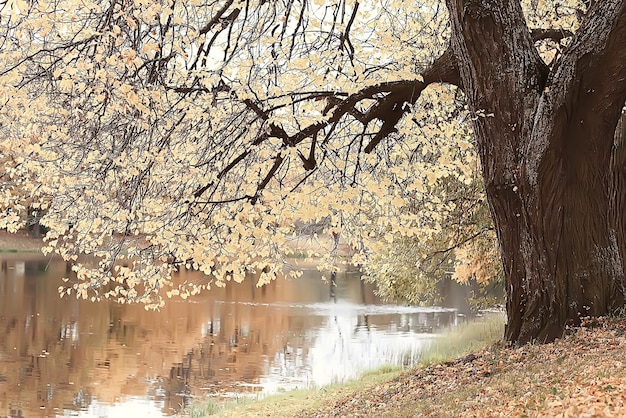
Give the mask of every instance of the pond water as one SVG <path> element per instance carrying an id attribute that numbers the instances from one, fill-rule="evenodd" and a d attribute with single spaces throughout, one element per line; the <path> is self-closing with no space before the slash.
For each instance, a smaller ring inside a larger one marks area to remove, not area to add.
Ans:
<path id="1" fill-rule="evenodd" d="M 339 272 L 334 292 L 313 267 L 306 268 L 300 279 L 280 279 L 263 288 L 255 287 L 253 280 L 208 292 L 188 301 L 171 301 L 159 312 L 145 311 L 142 306 L 120 305 L 111 302 L 93 303 L 58 297 L 57 289 L 66 273 L 66 263 L 22 254 L 0 254 L 0 416 L 72 416 L 87 417 L 118 416 L 166 416 L 176 414 L 184 404 L 201 397 L 253 397 L 296 388 L 321 386 L 355 377 L 365 370 L 388 364 L 410 364 L 418 358 L 420 352 L 442 328 L 465 320 L 455 309 L 409 307 L 386 304 L 374 295 L 373 287 L 362 282 L 357 271 Z"/>

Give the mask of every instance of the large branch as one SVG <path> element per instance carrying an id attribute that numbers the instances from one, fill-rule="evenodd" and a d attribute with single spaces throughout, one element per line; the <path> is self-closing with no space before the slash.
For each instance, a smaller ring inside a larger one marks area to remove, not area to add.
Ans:
<path id="1" fill-rule="evenodd" d="M 427 86 L 433 83 L 447 83 L 460 86 L 461 82 L 457 62 L 450 47 L 422 73 L 422 80 L 406 80 L 384 83 L 367 87 L 342 99 L 340 95 L 324 92 L 311 96 L 316 99 L 325 97 L 330 104 L 323 111 L 331 116 L 306 127 L 291 136 L 281 127 L 271 122 L 268 130 L 257 137 L 252 145 L 258 145 L 270 137 L 280 138 L 285 146 L 294 146 L 309 138 L 314 138 L 327 128 L 331 128 L 343 118 L 350 116 L 360 123 L 364 125 L 376 119 L 382 122 L 381 128 L 364 148 L 364 152 L 370 153 L 382 140 L 395 131 L 396 126 L 406 112 L 405 103 L 414 104 Z M 559 40 L 572 34 L 567 31 L 539 30 L 532 31 L 532 41 L 549 38 Z M 247 98 L 243 103 L 262 120 L 269 120 L 271 111 L 262 108 L 261 104 L 255 102 Z M 218 174 L 218 181 L 249 155 L 248 149 L 236 157 Z M 315 169 L 315 150 L 311 149 L 308 158 L 302 160 L 306 170 Z M 360 102 L 367 99 L 373 99 L 377 102 L 363 113 L 355 106 Z M 211 183 L 199 188 L 194 194 L 197 199 L 215 184 Z M 267 175 L 259 185 L 257 194 L 268 184 Z M 268 175 L 272 175 L 279 169 L 275 164 Z M 178 92 L 187 93 L 181 89 L 177 89 Z M 279 166 L 283 159 L 277 159 Z"/>
<path id="2" fill-rule="evenodd" d="M 370 153 L 387 136 L 396 131 L 395 127 L 404 115 L 407 108 L 404 103 L 414 104 L 428 85 L 434 83 L 447 83 L 459 86 L 461 85 L 457 63 L 450 47 L 422 73 L 422 80 L 407 80 L 384 83 L 364 88 L 358 92 L 343 98 L 339 95 L 326 92 L 313 95 L 315 99 L 326 98 L 329 103 L 323 112 L 331 116 L 321 121 L 305 127 L 291 136 L 280 126 L 270 122 L 269 129 L 256 138 L 253 145 L 258 145 L 271 136 L 280 138 L 285 146 L 294 146 L 309 138 L 314 138 L 327 128 L 331 128 L 343 118 L 351 116 L 358 122 L 364 125 L 376 119 L 382 122 L 381 128 L 364 148 L 364 152 Z M 566 31 L 536 30 L 532 33 L 533 41 L 549 38 L 557 40 L 573 34 Z M 271 110 L 263 109 L 262 105 L 247 98 L 243 103 L 262 120 L 269 120 Z M 228 164 L 218 176 L 218 181 L 248 156 L 249 151 L 245 151 Z M 302 159 L 308 171 L 315 168 L 315 152 L 312 148 L 307 159 Z M 356 104 L 367 99 L 375 99 L 376 103 L 364 112 L 358 110 Z M 199 188 L 194 194 L 197 199 L 215 184 L 211 183 Z M 268 182 L 264 181 L 258 186 L 261 191 Z M 179 89 L 175 90 L 181 93 L 192 93 Z M 276 172 L 277 168 L 273 166 L 272 173 Z M 197 88 L 192 92 L 198 92 Z"/>
<path id="3" fill-rule="evenodd" d="M 415 103 L 424 89 L 430 84 L 439 82 L 459 85 L 459 76 L 457 66 L 451 51 L 447 49 L 429 68 L 422 73 L 422 80 L 407 80 L 383 83 L 365 88 L 360 91 L 349 96 L 343 100 L 337 101 L 336 105 L 326 110 L 332 114 L 329 118 L 306 127 L 291 137 L 291 143 L 296 144 L 317 134 L 324 129 L 337 123 L 341 118 L 354 113 L 357 104 L 366 99 L 375 99 L 379 102 L 374 105 L 362 116 L 356 118 L 365 124 L 374 119 L 383 120 L 383 125 L 368 146 L 370 151 L 379 142 L 394 130 L 395 125 L 401 118 L 404 113 L 404 103 Z"/>
<path id="4" fill-rule="evenodd" d="M 395 131 L 395 127 L 404 115 L 406 110 L 405 103 L 415 104 L 421 93 L 429 84 L 441 82 L 461 86 L 460 77 L 456 60 L 450 47 L 422 73 L 423 80 L 407 80 L 384 83 L 367 87 L 343 99 L 329 93 L 318 94 L 317 98 L 325 97 L 330 103 L 324 110 L 325 114 L 331 113 L 330 117 L 306 127 L 291 136 L 281 127 L 271 122 L 268 130 L 257 137 L 253 145 L 258 145 L 271 136 L 280 138 L 285 146 L 294 146 L 309 138 L 315 138 L 322 131 L 337 124 L 344 117 L 351 116 L 364 125 L 375 119 L 382 121 L 382 126 L 366 146 L 364 152 L 370 153 L 382 140 Z M 550 38 L 557 41 L 572 34 L 567 31 L 543 30 L 537 29 L 532 32 L 533 41 Z M 247 98 L 243 103 L 261 119 L 269 121 L 270 111 L 263 109 L 261 105 Z M 249 151 L 245 151 L 233 160 L 218 176 L 218 181 L 248 156 Z M 355 105 L 366 99 L 376 99 L 377 103 L 364 112 L 358 110 Z M 307 170 L 313 170 L 315 163 L 314 149 L 312 149 L 308 159 L 303 160 Z M 198 188 L 194 195 L 197 199 L 215 184 L 211 183 Z M 175 89 L 181 93 L 192 93 L 183 89 Z M 260 191 L 265 187 L 266 181 L 259 185 Z M 276 172 L 277 168 L 273 167 L 272 172 Z M 198 88 L 192 91 L 197 92 Z"/>
<path id="5" fill-rule="evenodd" d="M 383 121 L 382 127 L 366 147 L 364 151 L 369 152 L 384 138 L 395 131 L 395 126 L 405 112 L 404 103 L 415 103 L 424 89 L 430 84 L 439 82 L 459 85 L 459 76 L 456 63 L 449 48 L 422 74 L 422 80 L 414 80 L 389 82 L 367 87 L 341 100 L 336 96 L 330 97 L 331 105 L 326 107 L 326 112 L 330 113 L 330 117 L 306 127 L 291 136 L 280 126 L 270 123 L 267 131 L 259 135 L 252 145 L 258 145 L 270 137 L 280 138 L 285 147 L 293 147 L 308 138 L 314 138 L 323 130 L 333 126 L 345 117 L 351 116 L 361 123 L 366 124 L 375 119 Z M 246 150 L 232 160 L 218 175 L 218 181 L 239 164 L 249 155 L 250 151 Z M 263 109 L 259 104 L 247 99 L 243 103 L 262 120 L 269 120 L 269 112 Z M 276 158 L 276 162 L 268 174 L 258 186 L 256 196 L 261 192 L 268 183 L 269 178 L 277 172 L 283 160 Z M 378 101 L 364 114 L 356 110 L 356 104 L 367 99 L 374 99 Z M 198 188 L 193 196 L 198 199 L 208 190 L 217 184 L 212 182 Z M 314 169 L 315 156 L 312 152 L 304 163 L 307 170 Z M 249 197 L 254 201 L 257 197 Z M 329 97 L 325 93 L 322 97 Z M 183 93 L 187 91 L 176 90 Z"/>
<path id="6" fill-rule="evenodd" d="M 383 120 L 383 125 L 380 130 L 365 148 L 365 152 L 370 152 L 378 143 L 395 130 L 395 126 L 405 113 L 404 103 L 415 103 L 424 89 L 430 84 L 440 82 L 461 86 L 460 77 L 456 59 L 450 47 L 422 74 L 423 81 L 413 80 L 384 83 L 363 89 L 341 101 L 337 100 L 332 107 L 327 108 L 326 112 L 332 111 L 332 116 L 327 120 L 306 127 L 291 138 L 290 142 L 296 144 L 307 138 L 311 137 L 327 127 L 335 123 L 348 114 L 355 116 L 363 124 L 375 119 Z M 573 35 L 570 31 L 551 29 L 534 29 L 530 35 L 533 42 L 545 39 L 550 39 L 557 41 Z M 362 100 L 369 99 L 381 94 L 385 96 L 364 114 L 356 115 L 355 105 Z"/>

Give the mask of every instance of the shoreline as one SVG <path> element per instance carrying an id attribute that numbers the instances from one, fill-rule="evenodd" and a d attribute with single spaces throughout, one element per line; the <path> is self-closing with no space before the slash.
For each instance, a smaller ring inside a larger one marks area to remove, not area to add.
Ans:
<path id="1" fill-rule="evenodd" d="M 22 252 L 27 253 L 33 253 L 40 252 L 44 244 L 43 240 L 40 238 L 33 238 L 26 232 L 10 233 L 3 229 L 0 233 L 0 252 L 9 253 L 18 253 Z"/>
<path id="2" fill-rule="evenodd" d="M 28 232 L 22 231 L 14 233 L 10 233 L 5 230 L 0 230 L 0 253 L 40 253 L 45 244 L 42 238 L 33 238 Z M 310 251 L 319 255 L 329 251 L 333 245 L 331 239 L 326 237 L 317 237 L 301 236 L 293 240 L 290 246 L 292 253 L 285 256 L 286 259 L 295 260 L 299 264 L 307 264 L 306 260 Z M 345 243 L 340 243 L 337 252 L 338 257 L 344 260 L 352 253 Z M 313 259 L 319 259 L 319 257 L 314 256 Z"/>

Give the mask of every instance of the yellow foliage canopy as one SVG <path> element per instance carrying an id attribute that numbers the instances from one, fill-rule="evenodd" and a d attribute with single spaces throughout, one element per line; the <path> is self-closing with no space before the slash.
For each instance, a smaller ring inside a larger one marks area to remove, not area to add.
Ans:
<path id="1" fill-rule="evenodd" d="M 29 210 L 49 229 L 45 251 L 75 262 L 76 279 L 60 292 L 92 298 L 108 297 L 155 307 L 164 303 L 163 295 L 184 297 L 228 280 L 241 280 L 248 272 L 261 272 L 260 285 L 279 274 L 297 229 L 296 222 L 324 222 L 327 232 L 339 233 L 355 251 L 355 262 L 365 263 L 400 236 L 425 243 L 440 235 L 458 203 L 445 198 L 452 183 L 474 184 L 478 165 L 467 124 L 470 116 L 456 87 L 431 83 L 422 76 L 447 45 L 447 15 L 443 4 L 391 0 L 362 4 L 355 1 L 269 2 L 263 0 L 212 2 L 155 0 L 93 1 L 60 0 L 53 2 L 8 1 L 0 5 L 0 157 L 3 180 L 0 186 L 0 227 L 13 231 L 25 224 Z M 210 274 L 205 282 L 175 287 L 170 278 L 175 268 L 195 269 Z M 546 20 L 555 4 L 542 0 L 528 21 Z M 567 30 L 575 25 L 574 13 L 561 12 L 549 19 Z M 403 96 L 401 106 L 386 98 Z M 93 262 L 78 258 L 84 254 L 95 257 Z"/>

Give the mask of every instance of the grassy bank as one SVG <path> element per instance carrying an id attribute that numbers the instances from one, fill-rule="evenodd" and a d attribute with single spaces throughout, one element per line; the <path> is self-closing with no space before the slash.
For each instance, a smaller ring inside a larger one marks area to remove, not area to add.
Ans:
<path id="1" fill-rule="evenodd" d="M 230 404 L 208 403 L 199 403 L 185 409 L 179 416 L 198 418 L 206 416 L 241 417 L 258 417 L 263 416 L 280 417 L 297 416 L 306 410 L 311 411 L 316 411 L 342 399 L 351 397 L 360 392 L 385 385 L 389 382 L 400 377 L 404 372 L 398 367 L 384 367 L 377 370 L 366 372 L 357 380 L 318 389 L 297 390 L 270 396 L 259 401 L 251 400 L 241 400 Z M 421 361 L 424 366 L 437 362 L 450 360 L 467 354 L 472 351 L 494 343 L 501 338 L 503 331 L 504 316 L 493 314 L 468 323 L 442 333 L 422 354 Z"/>

